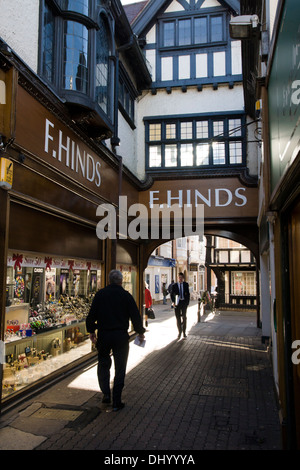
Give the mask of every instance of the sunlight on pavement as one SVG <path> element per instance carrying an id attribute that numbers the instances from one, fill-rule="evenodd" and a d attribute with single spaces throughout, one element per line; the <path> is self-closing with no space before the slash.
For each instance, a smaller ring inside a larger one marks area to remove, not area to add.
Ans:
<path id="1" fill-rule="evenodd" d="M 208 314 L 208 316 L 204 319 L 204 323 L 205 322 L 211 321 L 215 316 L 215 313 L 212 312 Z"/>
<path id="2" fill-rule="evenodd" d="M 255 348 L 251 345 L 247 346 L 247 345 L 241 343 L 237 343 L 233 344 L 233 342 L 228 342 L 226 341 L 213 339 L 207 338 L 203 339 L 202 337 L 202 343 L 220 347 L 227 347 L 233 349 L 249 350 L 256 352 L 265 354 L 268 351 L 265 349 L 257 349 Z"/>
<path id="3" fill-rule="evenodd" d="M 127 367 L 127 373 L 143 361 L 151 352 L 162 349 L 172 342 L 174 341 L 178 341 L 177 337 L 178 333 L 176 323 L 175 314 L 173 313 L 171 317 L 164 321 L 159 321 L 158 314 L 156 320 L 149 320 L 145 335 L 146 341 L 145 347 L 140 347 L 131 342 L 129 350 L 129 355 Z M 99 391 L 99 387 L 97 377 L 97 361 L 95 364 L 88 367 L 71 382 L 68 386 L 70 388 L 93 391 Z M 197 303 L 188 307 L 187 318 L 187 335 L 197 320 Z M 112 380 L 114 373 L 114 367 L 112 363 L 111 372 Z M 182 337 L 179 341 L 185 341 Z"/>

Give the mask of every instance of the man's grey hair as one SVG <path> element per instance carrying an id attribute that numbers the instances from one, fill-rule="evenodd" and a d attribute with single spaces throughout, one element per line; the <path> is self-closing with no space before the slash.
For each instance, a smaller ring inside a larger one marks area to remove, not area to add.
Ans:
<path id="1" fill-rule="evenodd" d="M 109 283 L 112 284 L 122 284 L 123 277 L 122 273 L 118 270 L 111 270 L 109 274 Z"/>

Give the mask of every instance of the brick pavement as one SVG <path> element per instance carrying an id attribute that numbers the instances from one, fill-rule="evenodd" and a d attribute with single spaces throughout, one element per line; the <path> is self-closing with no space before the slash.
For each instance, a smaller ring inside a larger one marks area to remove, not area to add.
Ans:
<path id="1" fill-rule="evenodd" d="M 150 322 L 145 350 L 131 344 L 129 364 L 122 400 L 127 404 L 124 409 L 116 413 L 112 412 L 109 406 L 101 404 L 101 395 L 98 391 L 95 366 L 87 368 L 67 378 L 25 403 L 14 412 L 0 418 L 0 439 L 3 449 L 10 447 L 5 438 L 10 432 L 21 433 L 19 441 L 26 448 L 41 450 L 101 450 L 109 452 L 142 450 L 150 453 L 156 451 L 171 451 L 184 452 L 202 450 L 276 450 L 281 448 L 279 419 L 273 383 L 272 370 L 269 355 L 261 341 L 261 332 L 257 327 L 254 314 L 225 312 L 213 317 L 202 317 L 201 323 L 197 323 L 197 305 L 190 306 L 188 314 L 188 337 L 178 342 L 174 315 L 169 306 L 156 306 L 156 320 Z M 40 419 L 46 409 L 61 411 L 61 416 Z M 71 420 L 63 414 L 68 410 L 77 410 L 80 414 L 78 418 Z"/>

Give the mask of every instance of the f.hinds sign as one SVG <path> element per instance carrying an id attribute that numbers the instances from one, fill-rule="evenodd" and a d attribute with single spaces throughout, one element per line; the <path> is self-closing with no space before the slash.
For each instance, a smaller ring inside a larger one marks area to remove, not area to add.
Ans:
<path id="1" fill-rule="evenodd" d="M 118 171 L 112 172 L 108 164 L 78 135 L 70 128 L 30 95 L 23 88 L 19 86 L 17 96 L 16 143 L 20 145 L 26 150 L 63 174 L 84 186 L 99 194 L 101 188 L 101 195 L 110 199 L 112 190 L 118 182 Z M 102 174 L 107 173 L 106 179 L 110 181 L 103 185 Z"/>
<path id="2" fill-rule="evenodd" d="M 45 132 L 44 151 L 49 154 L 60 163 L 89 181 L 95 183 L 96 187 L 100 187 L 101 181 L 101 177 L 100 173 L 101 163 L 86 149 L 82 149 L 78 143 L 70 138 L 68 135 L 63 135 L 62 129 L 56 129 L 55 124 L 48 119 L 45 119 Z M 52 147 L 50 151 L 50 143 Z"/>
<path id="3" fill-rule="evenodd" d="M 248 187 L 243 185 L 237 177 L 231 177 L 227 178 L 214 178 L 173 181 L 156 181 L 148 191 L 144 191 L 140 193 L 139 202 L 150 208 L 156 205 L 162 207 L 166 205 L 169 207 L 177 203 L 180 207 L 186 206 L 196 208 L 200 205 L 204 205 L 205 218 L 222 218 L 257 217 L 258 213 L 258 191 L 256 187 Z"/>
<path id="4" fill-rule="evenodd" d="M 184 196 L 187 205 L 196 207 L 200 204 L 204 204 L 209 207 L 215 206 L 216 207 L 225 207 L 233 204 L 238 207 L 242 207 L 247 204 L 246 189 L 245 187 L 239 187 L 234 190 L 234 193 L 229 189 L 222 187 L 219 188 L 209 189 L 204 193 L 198 190 L 193 190 L 189 189 L 183 190 L 179 190 L 175 193 L 170 190 L 166 190 L 166 203 L 168 207 L 175 203 L 179 204 L 179 207 L 183 207 Z M 160 190 L 155 190 L 153 191 L 149 191 L 149 205 L 152 209 L 154 203 L 160 205 Z"/>

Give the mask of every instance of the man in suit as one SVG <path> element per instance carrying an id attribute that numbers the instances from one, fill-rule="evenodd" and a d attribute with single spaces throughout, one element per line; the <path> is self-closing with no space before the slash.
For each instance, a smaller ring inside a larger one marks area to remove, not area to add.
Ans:
<path id="1" fill-rule="evenodd" d="M 115 373 L 112 398 L 113 398 L 113 411 L 117 411 L 123 408 L 124 404 L 121 400 L 121 396 L 124 384 L 129 348 L 129 338 L 128 331 L 130 318 L 134 329 L 138 333 L 140 342 L 144 340 L 144 329 L 139 311 L 134 299 L 122 286 L 123 277 L 121 272 L 117 270 L 112 270 L 109 274 L 109 285 L 97 292 L 94 298 L 88 315 L 86 319 L 86 326 L 91 338 L 92 342 L 96 344 L 98 351 L 98 379 L 100 388 L 104 396 L 102 402 L 107 403 L 111 403 L 110 380 L 111 357 L 110 354 L 111 349 L 114 359 L 115 369 Z M 97 329 L 98 334 L 94 333 Z"/>
<path id="2" fill-rule="evenodd" d="M 178 340 L 183 332 L 183 338 L 186 338 L 186 314 L 187 308 L 189 304 L 190 298 L 189 286 L 187 282 L 184 281 L 184 274 L 179 272 L 178 278 L 178 282 L 173 284 L 172 288 L 171 297 L 175 310 L 175 314 L 177 323 L 178 333 Z"/>

